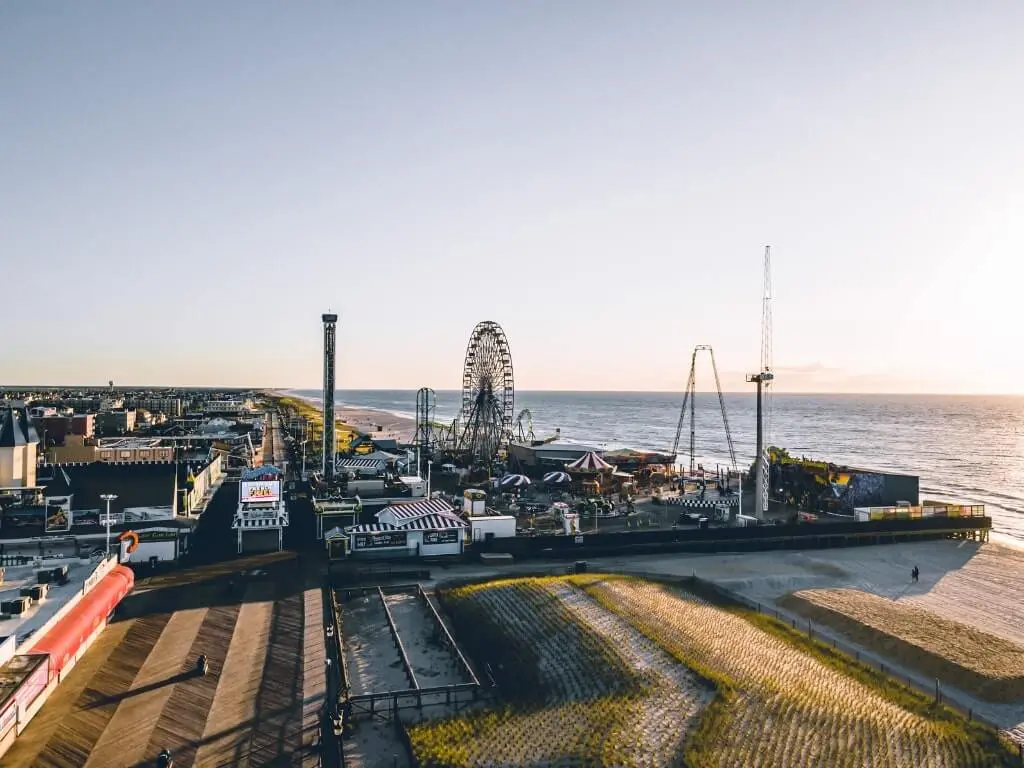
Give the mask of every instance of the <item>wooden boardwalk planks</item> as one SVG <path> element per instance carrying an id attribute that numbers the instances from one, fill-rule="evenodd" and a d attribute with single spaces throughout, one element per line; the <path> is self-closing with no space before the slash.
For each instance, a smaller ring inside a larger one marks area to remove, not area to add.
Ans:
<path id="1" fill-rule="evenodd" d="M 84 768 L 107 768 L 118 765 L 134 765 L 151 756 L 145 753 L 157 722 L 175 688 L 174 678 L 189 668 L 191 649 L 207 611 L 204 607 L 177 612 L 170 619 L 131 686 L 132 697 L 122 701 L 103 734 L 97 742 Z"/>
<path id="2" fill-rule="evenodd" d="M 247 765 L 246 748 L 256 716 L 256 702 L 264 676 L 272 615 L 274 586 L 272 582 L 257 582 L 247 588 L 225 659 L 214 699 L 208 713 L 201 742 L 195 754 L 195 766 Z"/>
<path id="3" fill-rule="evenodd" d="M 92 677 L 68 715 L 64 718 L 46 747 L 40 753 L 35 764 L 42 766 L 83 765 L 111 719 L 141 666 L 170 618 L 170 614 L 160 614 L 135 620 L 119 644 Z"/>
<path id="4" fill-rule="evenodd" d="M 293 754 L 300 748 L 299 734 L 302 722 L 303 677 L 303 592 L 296 592 L 290 595 L 282 594 L 275 604 L 263 681 L 256 700 L 256 722 L 250 743 L 252 764 L 261 764 L 269 760 Z"/>
<path id="5" fill-rule="evenodd" d="M 293 761 L 293 764 L 318 765 L 315 745 L 317 740 L 326 688 L 323 590 L 318 587 L 304 590 L 303 597 L 304 620 L 302 658 L 303 663 L 302 678 L 302 701 L 300 746 L 299 753 L 300 761 Z"/>
<path id="6" fill-rule="evenodd" d="M 39 760 L 40 754 L 54 738 L 57 730 L 72 710 L 84 690 L 89 684 L 93 675 L 104 665 L 133 625 L 132 620 L 111 625 L 103 632 L 61 685 L 56 688 L 40 711 L 2 759 L 2 768 L 33 768 L 37 766 L 58 766 L 62 768 L 78 768 L 82 763 L 49 761 L 45 763 Z"/>
<path id="7" fill-rule="evenodd" d="M 164 747 L 172 749 L 176 765 L 188 766 L 193 764 L 195 751 L 204 733 L 207 716 L 212 704 L 230 642 L 240 609 L 238 605 L 209 607 L 191 649 L 190 660 L 204 653 L 210 661 L 211 671 L 207 676 L 193 678 L 176 686 L 154 728 L 145 753 L 154 756 Z"/>

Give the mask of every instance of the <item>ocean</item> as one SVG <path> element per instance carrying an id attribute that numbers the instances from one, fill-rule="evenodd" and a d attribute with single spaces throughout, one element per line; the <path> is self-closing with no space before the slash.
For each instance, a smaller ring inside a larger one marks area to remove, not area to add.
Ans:
<path id="1" fill-rule="evenodd" d="M 985 504 L 996 532 L 1024 546 L 1024 396 L 815 395 L 773 394 L 767 443 L 787 448 L 791 455 L 811 457 L 853 466 L 919 475 L 922 498 Z M 668 451 L 673 446 L 683 394 L 628 392 L 557 392 L 523 391 L 515 394 L 515 413 L 529 409 L 536 437 L 547 437 L 560 427 L 562 440 L 608 449 L 627 447 Z M 714 393 L 696 394 L 696 461 L 707 467 L 729 464 L 729 454 L 718 396 Z M 748 467 L 755 455 L 756 399 L 752 393 L 725 393 L 724 400 L 738 465 Z M 337 404 L 382 411 L 413 418 L 415 410 L 414 390 L 337 391 Z M 436 420 L 448 422 L 456 415 L 461 399 L 460 391 L 437 391 Z M 689 423 L 680 438 L 680 460 L 688 464 Z M 320 390 L 292 390 L 297 395 L 319 402 Z"/>

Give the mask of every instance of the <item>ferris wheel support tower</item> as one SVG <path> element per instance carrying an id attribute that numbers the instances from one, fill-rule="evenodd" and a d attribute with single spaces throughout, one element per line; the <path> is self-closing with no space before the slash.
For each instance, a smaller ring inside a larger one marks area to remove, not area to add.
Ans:
<path id="1" fill-rule="evenodd" d="M 771 425 L 771 385 L 774 380 L 772 356 L 772 290 L 770 246 L 765 246 L 762 307 L 761 350 L 760 370 L 755 374 L 751 374 L 746 377 L 746 381 L 757 384 L 757 411 L 755 477 L 755 516 L 762 519 L 768 510 L 769 484 L 769 461 L 765 444 L 765 418 L 766 414 L 769 430 Z"/>

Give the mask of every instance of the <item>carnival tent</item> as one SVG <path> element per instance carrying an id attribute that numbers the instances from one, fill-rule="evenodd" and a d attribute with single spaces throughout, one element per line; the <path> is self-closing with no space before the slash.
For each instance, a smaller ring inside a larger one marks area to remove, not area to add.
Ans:
<path id="1" fill-rule="evenodd" d="M 554 471 L 548 473 L 543 476 L 543 482 L 547 484 L 562 484 L 571 482 L 571 477 L 567 472 L 559 471 Z"/>
<path id="2" fill-rule="evenodd" d="M 605 461 L 593 451 L 592 451 L 585 454 L 575 461 L 567 465 L 567 469 L 572 471 L 587 472 L 600 472 L 613 469 L 612 465 Z"/>
<path id="3" fill-rule="evenodd" d="M 503 488 L 523 487 L 531 484 L 530 480 L 527 476 L 520 474 L 510 474 L 501 478 L 498 485 Z"/>

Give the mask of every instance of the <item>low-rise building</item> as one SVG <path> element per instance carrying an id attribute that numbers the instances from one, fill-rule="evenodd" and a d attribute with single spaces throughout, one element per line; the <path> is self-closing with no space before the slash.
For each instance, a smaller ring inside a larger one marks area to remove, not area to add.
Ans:
<path id="1" fill-rule="evenodd" d="M 169 418 L 176 418 L 182 416 L 184 412 L 184 404 L 181 398 L 177 397 L 143 397 L 133 398 L 130 402 L 134 408 L 146 410 L 153 414 L 161 413 L 165 415 Z"/>
<path id="2" fill-rule="evenodd" d="M 166 443 L 159 438 L 137 438 L 87 439 L 77 435 L 67 435 L 63 445 L 48 448 L 45 453 L 47 463 L 61 465 L 74 463 L 87 464 L 98 462 L 117 464 L 170 463 L 175 461 L 175 446 Z"/>
<path id="3" fill-rule="evenodd" d="M 36 486 L 37 449 L 39 442 L 39 437 L 24 403 L 20 401 L 9 401 L 0 405 L 0 488 L 30 488 Z"/>
<path id="4" fill-rule="evenodd" d="M 100 436 L 123 435 L 133 432 L 136 424 L 136 411 L 132 409 L 118 409 L 102 411 L 95 416 L 95 433 Z"/>
<path id="5" fill-rule="evenodd" d="M 449 503 L 441 499 L 423 499 L 407 503 L 392 504 L 376 514 L 377 522 L 352 526 L 344 530 L 349 537 L 348 550 L 352 555 L 387 557 L 456 555 L 463 551 L 465 533 L 469 526 L 456 512 Z"/>

